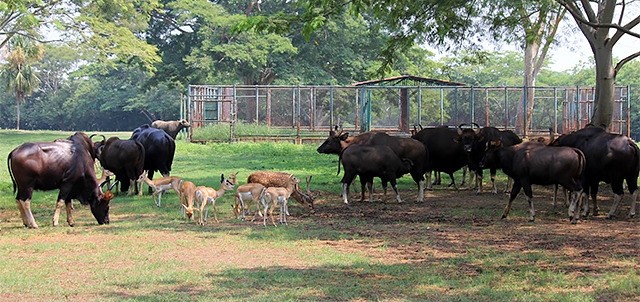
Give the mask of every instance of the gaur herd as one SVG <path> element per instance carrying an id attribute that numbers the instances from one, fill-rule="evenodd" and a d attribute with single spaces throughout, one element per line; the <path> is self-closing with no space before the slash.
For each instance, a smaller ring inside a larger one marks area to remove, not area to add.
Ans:
<path id="1" fill-rule="evenodd" d="M 493 194 L 498 192 L 495 182 L 496 170 L 501 169 L 513 183 L 502 218 L 507 218 L 513 200 L 523 189 L 530 208 L 529 220 L 534 222 L 535 212 L 532 200 L 532 185 L 555 185 L 564 188 L 571 200 L 567 213 L 572 223 L 589 214 L 597 215 L 599 210 L 596 200 L 599 182 L 609 183 L 615 196 L 607 218 L 615 216 L 622 200 L 624 180 L 631 196 L 630 218 L 634 216 L 640 169 L 640 151 L 634 141 L 625 136 L 608 132 L 601 127 L 589 126 L 547 141 L 523 141 L 514 132 L 493 127 L 463 124 L 458 127 L 414 128 L 410 137 L 393 136 L 383 132 L 372 131 L 353 136 L 336 128 L 329 132 L 329 137 L 317 148 L 317 152 L 338 155 L 338 175 L 344 168 L 344 174 L 341 180 L 343 202 L 349 204 L 349 187 L 357 175 L 361 181 L 361 202 L 368 191 L 368 200 L 372 200 L 374 177 L 380 178 L 385 195 L 390 182 L 398 202 L 402 201 L 397 186 L 397 179 L 408 173 L 418 186 L 417 202 L 424 202 L 424 190 L 439 182 L 439 175 L 442 171 L 450 176 L 452 186 L 457 187 L 453 173 L 466 167 L 475 177 L 476 194 L 482 194 L 483 170 L 490 169 Z M 61 207 L 66 206 L 68 224 L 73 227 L 72 198 L 88 206 L 99 224 L 109 224 L 109 204 L 114 195 L 111 189 L 120 182 L 122 192 L 142 194 L 142 183 L 147 183 L 159 207 L 162 192 L 173 189 L 178 194 L 184 214 L 191 218 L 196 210 L 200 212 L 199 224 L 204 224 L 208 215 L 207 205 L 212 205 L 216 222 L 215 200 L 227 191 L 236 190 L 233 211 L 237 218 L 242 218 L 253 209 L 253 217 L 262 216 L 264 225 L 269 214 L 274 225 L 273 209 L 279 207 L 280 214 L 279 222 L 285 224 L 288 213 L 287 200 L 290 196 L 313 211 L 313 196 L 308 189 L 311 178 L 307 178 L 307 192 L 300 191 L 300 179 L 288 173 L 267 171 L 250 174 L 247 184 L 237 187 L 236 173 L 227 176 L 222 175 L 219 190 L 194 184 L 181 178 L 169 175 L 175 154 L 175 138 L 179 130 L 190 126 L 187 121 L 157 122 L 136 128 L 129 139 L 109 138 L 99 135 L 103 139 L 96 141 L 80 131 L 68 138 L 47 142 L 23 143 L 8 154 L 7 162 L 16 195 L 16 201 L 24 226 L 38 228 L 30 207 L 33 190 L 59 190 L 53 221 L 57 226 Z M 96 177 L 95 158 L 99 161 L 102 167 L 115 175 L 115 182 L 103 192 L 104 184 Z M 159 171 L 163 178 L 153 179 L 154 171 Z M 432 184 L 431 174 L 437 175 Z M 593 204 L 589 208 L 589 195 Z"/>

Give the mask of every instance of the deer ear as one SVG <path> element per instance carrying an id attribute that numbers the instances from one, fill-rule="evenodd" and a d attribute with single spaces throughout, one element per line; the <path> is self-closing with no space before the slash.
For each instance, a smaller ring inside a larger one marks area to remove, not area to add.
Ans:
<path id="1" fill-rule="evenodd" d="M 224 182 L 224 174 L 221 174 L 221 178 L 220 181 L 221 183 Z"/>

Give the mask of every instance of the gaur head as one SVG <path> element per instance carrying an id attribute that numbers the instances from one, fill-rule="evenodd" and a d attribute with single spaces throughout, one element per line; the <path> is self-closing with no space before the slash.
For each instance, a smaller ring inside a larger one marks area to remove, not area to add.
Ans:
<path id="1" fill-rule="evenodd" d="M 114 196 L 111 191 L 108 191 L 103 194 L 102 193 L 98 195 L 97 201 L 90 203 L 91 212 L 97 220 L 98 224 L 102 225 L 105 224 L 109 224 L 109 209 L 110 201 Z"/>
<path id="2" fill-rule="evenodd" d="M 492 141 L 487 141 L 485 149 L 485 153 L 481 161 L 480 162 L 480 167 L 485 167 L 490 166 L 495 164 L 498 160 L 496 153 L 496 151 L 497 151 L 503 147 L 502 142 L 501 140 L 490 140 Z"/>
<path id="3" fill-rule="evenodd" d="M 332 154 L 340 154 L 342 150 L 341 141 L 345 141 L 348 138 L 349 134 L 348 132 L 342 133 L 343 132 L 337 133 L 333 130 L 329 130 L 329 136 L 317 149 L 317 153 Z"/>

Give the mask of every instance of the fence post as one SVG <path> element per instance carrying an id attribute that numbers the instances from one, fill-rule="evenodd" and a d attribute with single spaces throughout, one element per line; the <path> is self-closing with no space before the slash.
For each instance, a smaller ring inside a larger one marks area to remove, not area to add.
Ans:
<path id="1" fill-rule="evenodd" d="M 488 88 L 485 88 L 485 126 L 489 126 L 490 125 L 489 118 L 490 120 L 489 102 L 489 97 Z"/>
<path id="2" fill-rule="evenodd" d="M 630 133 L 631 127 L 631 119 L 630 115 L 631 109 L 630 104 L 631 96 L 631 92 L 630 87 L 628 84 L 626 87 L 627 95 L 626 99 L 627 103 L 627 136 L 630 137 L 631 137 L 631 131 Z"/>
<path id="3" fill-rule="evenodd" d="M 330 128 L 334 126 L 334 88 L 332 87 L 330 87 L 330 126 L 329 124 Z"/>
<path id="4" fill-rule="evenodd" d="M 523 137 L 527 138 L 526 137 L 527 135 L 527 131 L 528 119 L 527 121 L 528 109 L 527 104 L 528 88 L 525 84 L 523 87 L 523 127 L 522 129 L 523 133 Z"/>
<path id="5" fill-rule="evenodd" d="M 440 125 L 443 125 L 444 123 L 444 88 L 441 87 L 440 90 Z"/>
<path id="6" fill-rule="evenodd" d="M 470 97 L 471 121 L 470 121 L 471 123 L 475 122 L 475 99 L 474 86 L 472 85 L 470 89 Z"/>
<path id="7" fill-rule="evenodd" d="M 557 91 L 557 87 L 554 87 L 553 92 L 554 90 L 554 130 L 553 128 L 554 136 L 556 132 L 557 134 L 558 128 L 558 104 Z"/>
<path id="8" fill-rule="evenodd" d="M 417 124 L 421 124 L 422 108 L 421 90 L 422 91 L 420 84 L 418 86 L 418 93 L 417 98 L 418 104 L 417 123 Z"/>
<path id="9" fill-rule="evenodd" d="M 255 122 L 257 126 L 259 123 L 259 88 L 256 84 L 255 89 Z"/>
<path id="10" fill-rule="evenodd" d="M 292 125 L 291 123 L 292 128 L 295 127 L 295 112 L 296 114 L 295 105 L 295 98 L 296 90 L 294 86 L 292 89 L 292 104 L 291 108 L 292 120 Z"/>

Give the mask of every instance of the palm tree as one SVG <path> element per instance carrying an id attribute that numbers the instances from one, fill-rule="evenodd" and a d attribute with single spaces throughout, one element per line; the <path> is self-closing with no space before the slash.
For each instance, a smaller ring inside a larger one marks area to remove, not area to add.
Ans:
<path id="1" fill-rule="evenodd" d="M 31 65 L 36 62 L 42 59 L 44 52 L 42 45 L 34 43 L 33 40 L 28 39 L 21 36 L 15 36 L 9 43 L 8 48 L 8 52 L 6 56 L 6 61 L 2 66 L 0 70 L 0 75 L 6 84 L 6 89 L 15 95 L 16 99 L 17 111 L 16 129 L 20 130 L 20 104 L 24 103 L 25 99 L 39 88 L 40 81 Z"/>

